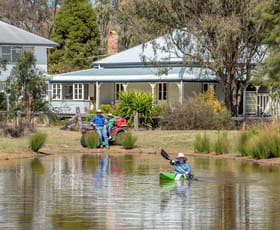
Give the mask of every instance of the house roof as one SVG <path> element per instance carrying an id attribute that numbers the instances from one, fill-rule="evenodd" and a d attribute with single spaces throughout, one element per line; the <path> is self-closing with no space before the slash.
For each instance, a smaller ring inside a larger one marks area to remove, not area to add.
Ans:
<path id="1" fill-rule="evenodd" d="M 177 57 L 183 55 L 174 45 L 170 44 L 170 35 L 166 35 L 156 39 L 134 47 L 120 52 L 107 57 L 98 61 L 94 62 L 94 66 L 111 67 L 125 67 L 130 65 L 135 66 L 140 64 L 144 65 L 144 58 L 146 64 L 156 61 L 161 63 L 170 64 L 182 63 L 182 58 Z M 167 43 L 169 46 L 169 50 L 163 50 Z M 177 52 L 178 55 L 174 54 Z"/>
<path id="2" fill-rule="evenodd" d="M 187 67 L 176 67 L 170 69 L 148 68 L 129 68 L 107 69 L 96 69 L 96 68 L 85 70 L 61 74 L 53 76 L 50 82 L 61 82 L 59 83 L 68 82 L 177 82 L 182 80 L 185 82 L 217 82 L 216 75 L 212 71 L 208 69 L 204 69 L 197 67 L 193 68 Z M 169 73 L 159 74 L 159 72 L 163 70 Z"/>
<path id="3" fill-rule="evenodd" d="M 54 47 L 58 46 L 58 44 L 54 42 L 34 34 L 24 30 L 11 25 L 6 23 L 2 21 L 0 21 L 0 32 L 1 30 L 0 37 L 0 45 L 26 45 L 37 46 Z"/>

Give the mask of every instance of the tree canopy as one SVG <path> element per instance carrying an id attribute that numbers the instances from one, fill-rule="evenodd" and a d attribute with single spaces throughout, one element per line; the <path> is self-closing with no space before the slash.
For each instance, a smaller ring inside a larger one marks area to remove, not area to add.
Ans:
<path id="1" fill-rule="evenodd" d="M 279 48 L 280 40 L 280 1 L 275 1 L 267 0 L 259 5 L 257 9 L 256 21 L 262 26 L 264 30 L 262 36 L 264 44 L 268 45 L 269 51 L 267 57 L 262 65 L 258 66 L 258 71 L 256 72 L 254 81 L 261 83 L 273 88 L 280 88 L 280 46 Z"/>
<path id="2" fill-rule="evenodd" d="M 11 106 L 13 110 L 20 109 L 25 110 L 25 114 L 27 119 L 31 119 L 31 112 L 37 111 L 39 105 L 42 106 L 42 96 L 45 92 L 46 88 L 46 82 L 41 71 L 36 67 L 36 60 L 33 54 L 29 52 L 23 52 L 20 56 L 18 61 L 13 68 L 9 77 L 7 80 L 6 87 L 5 91 L 10 94 L 10 98 Z"/>
<path id="3" fill-rule="evenodd" d="M 186 63 L 199 62 L 202 67 L 208 68 L 215 72 L 222 86 L 225 96 L 225 103 L 234 116 L 238 114 L 242 98 L 242 94 L 247 82 L 250 78 L 250 73 L 254 63 L 258 63 L 262 61 L 261 37 L 262 27 L 257 24 L 253 19 L 255 15 L 255 6 L 264 0 L 169 0 L 133 0 L 136 5 L 138 17 L 150 21 L 150 25 L 154 25 L 156 30 L 156 26 L 160 24 L 165 31 L 171 35 L 168 43 L 161 49 L 169 50 L 171 44 L 176 47 L 180 52 L 175 54 L 184 58 Z"/>
<path id="4" fill-rule="evenodd" d="M 95 0 L 94 8 L 95 8 L 98 20 L 98 24 L 100 29 L 101 37 L 101 44 L 102 48 L 106 51 L 107 47 L 107 37 L 110 30 L 114 30 L 118 32 L 119 38 L 119 50 L 124 50 L 153 39 L 163 34 L 161 24 L 156 24 L 152 22 L 144 17 L 139 17 L 137 14 L 137 4 L 132 0 Z"/>
<path id="5" fill-rule="evenodd" d="M 38 0 L 34 1 L 28 0 L 0 0 L 0 18 L 8 23 L 24 29 L 28 31 L 39 35 L 45 37 L 49 39 L 53 28 L 53 22 L 56 16 L 57 11 L 59 6 L 62 2 L 62 0 Z"/>
<path id="6" fill-rule="evenodd" d="M 91 3 L 87 0 L 65 0 L 58 13 L 54 24 L 54 28 L 51 35 L 52 40 L 60 44 L 60 47 L 51 50 L 48 56 L 49 72 L 54 73 L 62 73 L 91 67 L 95 56 L 100 54 L 100 38 L 98 25 L 96 19 L 95 11 L 92 7 Z"/>

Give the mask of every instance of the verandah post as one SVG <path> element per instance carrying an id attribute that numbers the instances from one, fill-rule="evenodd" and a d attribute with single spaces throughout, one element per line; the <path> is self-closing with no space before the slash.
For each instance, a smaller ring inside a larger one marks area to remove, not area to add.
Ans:
<path id="1" fill-rule="evenodd" d="M 150 82 L 152 83 L 149 83 L 151 87 L 152 91 L 152 93 L 153 105 L 155 102 L 155 93 L 156 83 L 154 82 Z"/>
<path id="2" fill-rule="evenodd" d="M 100 90 L 102 83 L 98 82 L 96 82 L 96 109 L 99 109 L 100 107 Z"/>
<path id="3" fill-rule="evenodd" d="M 179 89 L 179 100 L 180 104 L 183 104 L 184 94 L 184 83 L 182 79 L 179 84 L 178 82 L 177 85 Z"/>

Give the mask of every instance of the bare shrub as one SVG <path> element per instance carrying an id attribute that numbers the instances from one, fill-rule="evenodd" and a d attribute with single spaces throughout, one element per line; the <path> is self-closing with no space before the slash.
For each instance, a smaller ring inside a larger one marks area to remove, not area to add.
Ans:
<path id="1" fill-rule="evenodd" d="M 35 125 L 27 121 L 22 121 L 21 125 L 17 127 L 14 124 L 14 122 L 0 122 L 0 135 L 3 136 L 10 136 L 14 138 L 17 138 L 23 136 L 29 135 L 29 134 L 34 132 L 35 130 Z"/>
<path id="2" fill-rule="evenodd" d="M 199 96 L 195 96 L 187 99 L 181 104 L 177 104 L 174 108 L 168 107 L 163 111 L 161 122 L 161 128 L 167 130 L 176 130 L 207 129 L 229 129 L 233 127 L 233 123 L 230 120 L 230 115 L 228 112 L 224 112 L 216 113 L 213 108 L 205 102 L 206 101 L 201 100 Z"/>

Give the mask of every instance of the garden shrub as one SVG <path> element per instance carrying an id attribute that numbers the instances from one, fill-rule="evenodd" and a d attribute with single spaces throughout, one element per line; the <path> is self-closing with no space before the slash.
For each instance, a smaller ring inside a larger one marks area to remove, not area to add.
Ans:
<path id="1" fill-rule="evenodd" d="M 206 134 L 205 132 L 204 135 L 198 134 L 195 138 L 194 144 L 194 148 L 195 152 L 204 153 L 209 153 L 211 150 L 211 144 L 210 139 Z"/>
<path id="2" fill-rule="evenodd" d="M 87 147 L 92 149 L 93 148 L 97 148 L 99 144 L 99 137 L 98 133 L 94 132 L 90 132 L 92 133 L 88 133 L 84 135 L 84 142 L 86 146 Z"/>
<path id="3" fill-rule="evenodd" d="M 153 119 L 152 121 L 152 116 L 157 112 L 154 108 L 153 103 L 153 98 L 151 93 L 147 93 L 143 91 L 139 90 L 140 91 L 125 91 L 120 94 L 119 113 L 121 117 L 125 118 L 128 122 L 128 124 L 132 124 L 133 122 L 134 116 L 133 111 L 137 111 L 139 115 L 139 122 L 140 126 L 148 127 L 152 127 Z M 158 107 L 155 108 L 158 109 Z"/>
<path id="4" fill-rule="evenodd" d="M 135 147 L 135 144 L 137 140 L 137 137 L 133 135 L 134 134 L 130 131 L 129 131 L 117 138 L 117 143 L 124 147 L 126 149 L 131 149 Z"/>
<path id="5" fill-rule="evenodd" d="M 225 132 L 223 133 L 219 133 L 216 138 L 214 142 L 214 147 L 213 145 L 214 151 L 217 154 L 225 154 L 229 152 L 230 143 L 228 138 L 228 134 Z"/>
<path id="6" fill-rule="evenodd" d="M 36 129 L 34 124 L 28 121 L 22 121 L 20 126 L 18 127 L 14 127 L 16 126 L 12 123 L 14 122 L 6 121 L 4 122 L 0 122 L 0 136 L 9 136 L 15 138 L 16 138 L 28 135 L 31 133 L 35 132 Z"/>
<path id="7" fill-rule="evenodd" d="M 225 105 L 222 101 L 217 100 L 215 97 L 215 93 L 213 88 L 209 88 L 206 92 L 200 94 L 199 96 L 202 101 L 203 101 L 212 108 L 213 108 L 214 113 L 226 113 L 227 111 L 227 109 Z"/>
<path id="8" fill-rule="evenodd" d="M 38 152 L 42 147 L 45 143 L 47 138 L 47 134 L 46 133 L 38 132 L 31 136 L 30 145 L 31 150 L 34 152 Z"/>
<path id="9" fill-rule="evenodd" d="M 206 129 L 210 130 L 217 129 L 229 129 L 233 127 L 233 122 L 230 120 L 231 116 L 229 112 L 221 113 L 216 113 L 213 108 L 204 101 L 198 96 L 194 96 L 185 100 L 182 104 L 178 104 L 173 107 L 166 107 L 162 114 L 162 118 L 160 122 L 161 128 L 167 130 L 177 130 Z"/>

